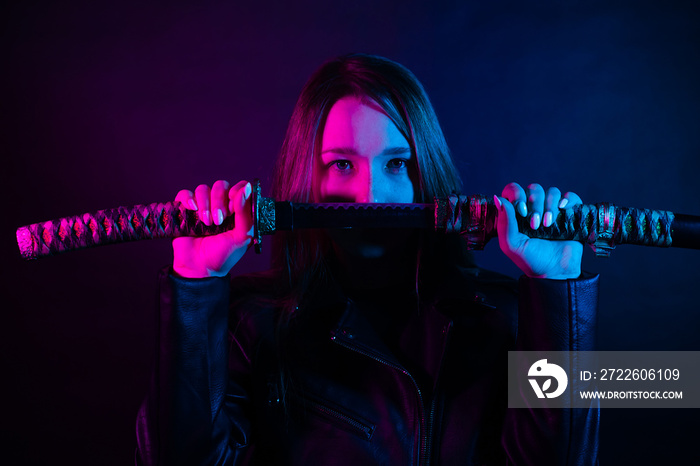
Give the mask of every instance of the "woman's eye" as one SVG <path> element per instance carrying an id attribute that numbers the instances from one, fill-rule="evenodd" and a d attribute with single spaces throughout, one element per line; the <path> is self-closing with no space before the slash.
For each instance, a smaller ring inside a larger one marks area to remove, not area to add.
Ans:
<path id="1" fill-rule="evenodd" d="M 404 159 L 391 159 L 387 164 L 387 168 L 392 171 L 398 171 L 407 167 L 407 161 Z"/>
<path id="2" fill-rule="evenodd" d="M 352 164 L 350 161 L 346 160 L 337 160 L 328 164 L 328 168 L 333 168 L 342 172 L 347 171 L 348 171 L 352 168 Z"/>

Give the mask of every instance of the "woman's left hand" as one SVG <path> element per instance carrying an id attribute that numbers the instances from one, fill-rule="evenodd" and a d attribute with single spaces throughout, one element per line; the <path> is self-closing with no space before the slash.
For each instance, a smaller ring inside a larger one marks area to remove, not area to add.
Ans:
<path id="1" fill-rule="evenodd" d="M 532 184 L 523 189 L 518 183 L 510 183 L 503 189 L 502 197 L 493 196 L 498 208 L 497 230 L 500 248 L 526 275 L 537 278 L 560 279 L 578 278 L 581 273 L 581 261 L 583 245 L 576 241 L 547 240 L 531 238 L 518 231 L 516 215 L 529 218 L 529 227 L 536 230 L 540 225 L 551 226 L 560 209 L 569 209 L 578 204 L 582 204 L 580 197 L 574 193 L 568 192 L 562 195 L 558 188 L 552 187 L 545 190 L 538 184 Z"/>

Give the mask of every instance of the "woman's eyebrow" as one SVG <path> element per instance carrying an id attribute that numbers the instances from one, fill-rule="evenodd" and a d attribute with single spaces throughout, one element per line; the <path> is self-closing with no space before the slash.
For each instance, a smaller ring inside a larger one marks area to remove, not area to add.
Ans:
<path id="1" fill-rule="evenodd" d="M 357 155 L 357 151 L 354 148 L 350 147 L 331 147 L 331 148 L 323 150 L 322 149 L 322 154 L 328 153 L 330 152 L 345 155 Z"/>
<path id="2" fill-rule="evenodd" d="M 359 155 L 356 149 L 352 147 L 332 147 L 321 151 L 322 154 L 329 153 L 334 153 L 344 155 Z M 385 148 L 380 155 L 403 155 L 411 152 L 410 147 L 400 146 Z"/>
<path id="3" fill-rule="evenodd" d="M 408 147 L 402 146 L 398 146 L 396 147 L 390 147 L 386 149 L 382 152 L 382 155 L 399 155 L 410 154 L 412 150 Z"/>

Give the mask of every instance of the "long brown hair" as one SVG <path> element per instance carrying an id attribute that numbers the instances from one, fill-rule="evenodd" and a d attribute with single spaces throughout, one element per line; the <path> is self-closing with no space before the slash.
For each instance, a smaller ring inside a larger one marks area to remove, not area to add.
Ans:
<path id="1" fill-rule="evenodd" d="M 274 170 L 272 189 L 272 198 L 297 202 L 311 202 L 319 199 L 312 182 L 314 163 L 319 154 L 325 120 L 333 104 L 341 98 L 349 96 L 373 100 L 382 108 L 408 142 L 412 152 L 412 170 L 415 187 L 415 202 L 431 202 L 435 196 L 447 196 L 451 193 L 460 191 L 461 183 L 433 108 L 423 87 L 413 73 L 403 66 L 386 58 L 363 54 L 349 54 L 327 61 L 314 72 L 301 91 L 289 123 L 283 145 Z M 309 285 L 326 274 L 330 249 L 328 241 L 321 233 L 312 231 L 296 231 L 275 235 L 272 246 L 273 266 L 282 272 L 288 297 L 288 314 L 293 312 Z"/>

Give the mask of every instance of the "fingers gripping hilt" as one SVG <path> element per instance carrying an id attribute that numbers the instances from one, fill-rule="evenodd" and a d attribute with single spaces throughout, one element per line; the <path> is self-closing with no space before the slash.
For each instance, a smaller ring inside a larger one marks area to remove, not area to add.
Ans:
<path id="1" fill-rule="evenodd" d="M 632 244 L 662 247 L 671 247 L 674 212 L 646 209 L 619 207 L 609 203 L 600 203 L 592 205 L 576 205 L 571 209 L 559 210 L 551 226 L 541 226 L 534 231 L 529 225 L 529 218 L 517 216 L 518 228 L 520 232 L 532 238 L 555 240 L 574 240 L 591 246 L 598 256 L 608 256 L 617 244 Z M 497 210 L 492 200 L 483 195 L 463 196 L 452 195 L 447 198 L 435 200 L 436 230 L 448 232 L 457 232 L 465 238 L 469 249 L 481 250 L 489 240 L 497 236 L 496 222 Z"/>

